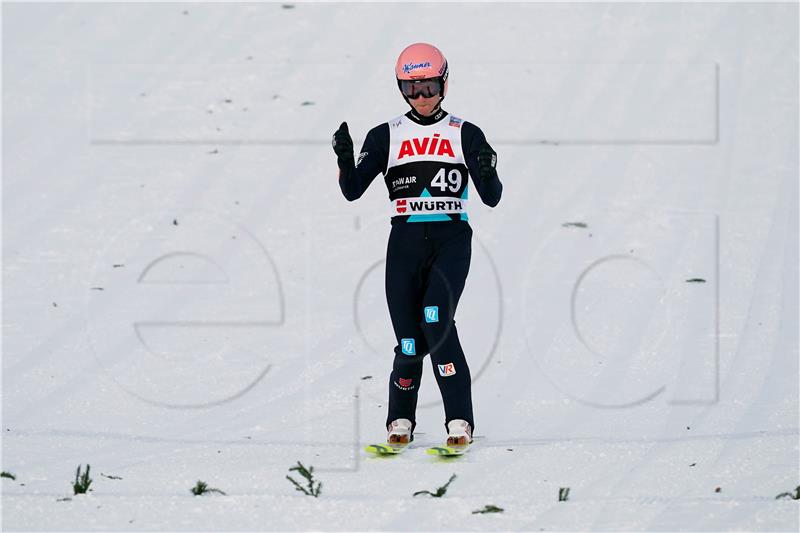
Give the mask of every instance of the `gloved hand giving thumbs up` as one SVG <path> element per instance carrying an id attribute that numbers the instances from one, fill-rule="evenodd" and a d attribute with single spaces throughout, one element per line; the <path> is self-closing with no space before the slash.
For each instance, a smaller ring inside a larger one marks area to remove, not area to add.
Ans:
<path id="1" fill-rule="evenodd" d="M 333 135 L 332 140 L 332 147 L 337 156 L 339 168 L 353 168 L 354 166 L 353 143 L 349 133 L 347 122 L 342 122 L 340 126 Z"/>

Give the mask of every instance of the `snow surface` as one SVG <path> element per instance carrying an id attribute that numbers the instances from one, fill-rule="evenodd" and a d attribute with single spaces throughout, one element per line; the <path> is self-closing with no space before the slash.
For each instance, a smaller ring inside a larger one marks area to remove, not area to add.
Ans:
<path id="1" fill-rule="evenodd" d="M 4 4 L 3 9 L 3 260 L 2 468 L 18 478 L 1 480 L 3 530 L 798 530 L 798 502 L 774 497 L 800 484 L 798 457 L 798 4 Z M 392 65 L 403 45 L 420 40 L 434 41 L 451 60 L 447 110 L 481 126 L 497 150 L 506 195 L 495 210 L 472 201 L 473 265 L 457 318 L 460 334 L 473 370 L 477 446 L 453 462 L 429 457 L 420 449 L 443 439 L 443 414 L 429 370 L 423 381 L 416 448 L 390 460 L 365 457 L 361 447 L 381 438 L 393 341 L 383 294 L 383 259 L 389 227 L 386 190 L 378 179 L 360 201 L 350 204 L 340 196 L 329 135 L 346 119 L 358 145 L 369 128 L 406 111 L 393 80 Z M 297 460 L 313 466 L 324 487 L 318 500 L 296 492 L 284 477 Z M 93 493 L 66 501 L 77 465 L 92 466 Z M 412 497 L 412 492 L 440 487 L 454 472 L 458 476 L 443 499 Z M 188 491 L 199 478 L 228 494 L 195 497 Z M 488 503 L 505 508 L 503 514 L 471 514 Z M 557 502 L 559 487 L 570 487 L 569 501 Z"/>

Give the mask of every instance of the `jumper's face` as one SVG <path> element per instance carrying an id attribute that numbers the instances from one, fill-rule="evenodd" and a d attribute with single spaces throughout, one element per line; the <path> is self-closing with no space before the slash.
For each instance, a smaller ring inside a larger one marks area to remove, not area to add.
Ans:
<path id="1" fill-rule="evenodd" d="M 413 99 L 409 99 L 409 103 L 420 116 L 429 116 L 431 115 L 441 99 L 440 95 L 436 95 L 429 97 L 419 96 Z"/>

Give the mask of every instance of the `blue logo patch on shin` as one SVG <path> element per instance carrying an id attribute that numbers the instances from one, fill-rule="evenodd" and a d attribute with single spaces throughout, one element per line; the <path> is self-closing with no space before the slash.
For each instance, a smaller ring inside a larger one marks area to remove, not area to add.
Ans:
<path id="1" fill-rule="evenodd" d="M 425 306 L 424 311 L 425 319 L 426 323 L 434 323 L 439 321 L 439 311 L 438 306 Z"/>
<path id="2" fill-rule="evenodd" d="M 410 355 L 411 356 L 416 355 L 415 346 L 415 340 L 412 338 L 405 338 L 401 340 L 401 345 L 402 353 L 406 355 Z"/>

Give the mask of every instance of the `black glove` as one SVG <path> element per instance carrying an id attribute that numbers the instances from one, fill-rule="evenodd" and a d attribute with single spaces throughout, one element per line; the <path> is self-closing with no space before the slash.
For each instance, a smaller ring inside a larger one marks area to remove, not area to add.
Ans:
<path id="1" fill-rule="evenodd" d="M 342 122 L 338 130 L 333 134 L 332 143 L 333 148 L 338 158 L 338 163 L 340 168 L 353 168 L 354 166 L 353 143 L 349 133 L 347 122 Z"/>
<path id="2" fill-rule="evenodd" d="M 497 157 L 496 152 L 492 149 L 488 143 L 484 143 L 482 147 L 480 148 L 477 156 L 478 160 L 479 171 L 481 179 L 492 179 L 497 178 L 496 163 L 497 165 Z"/>

